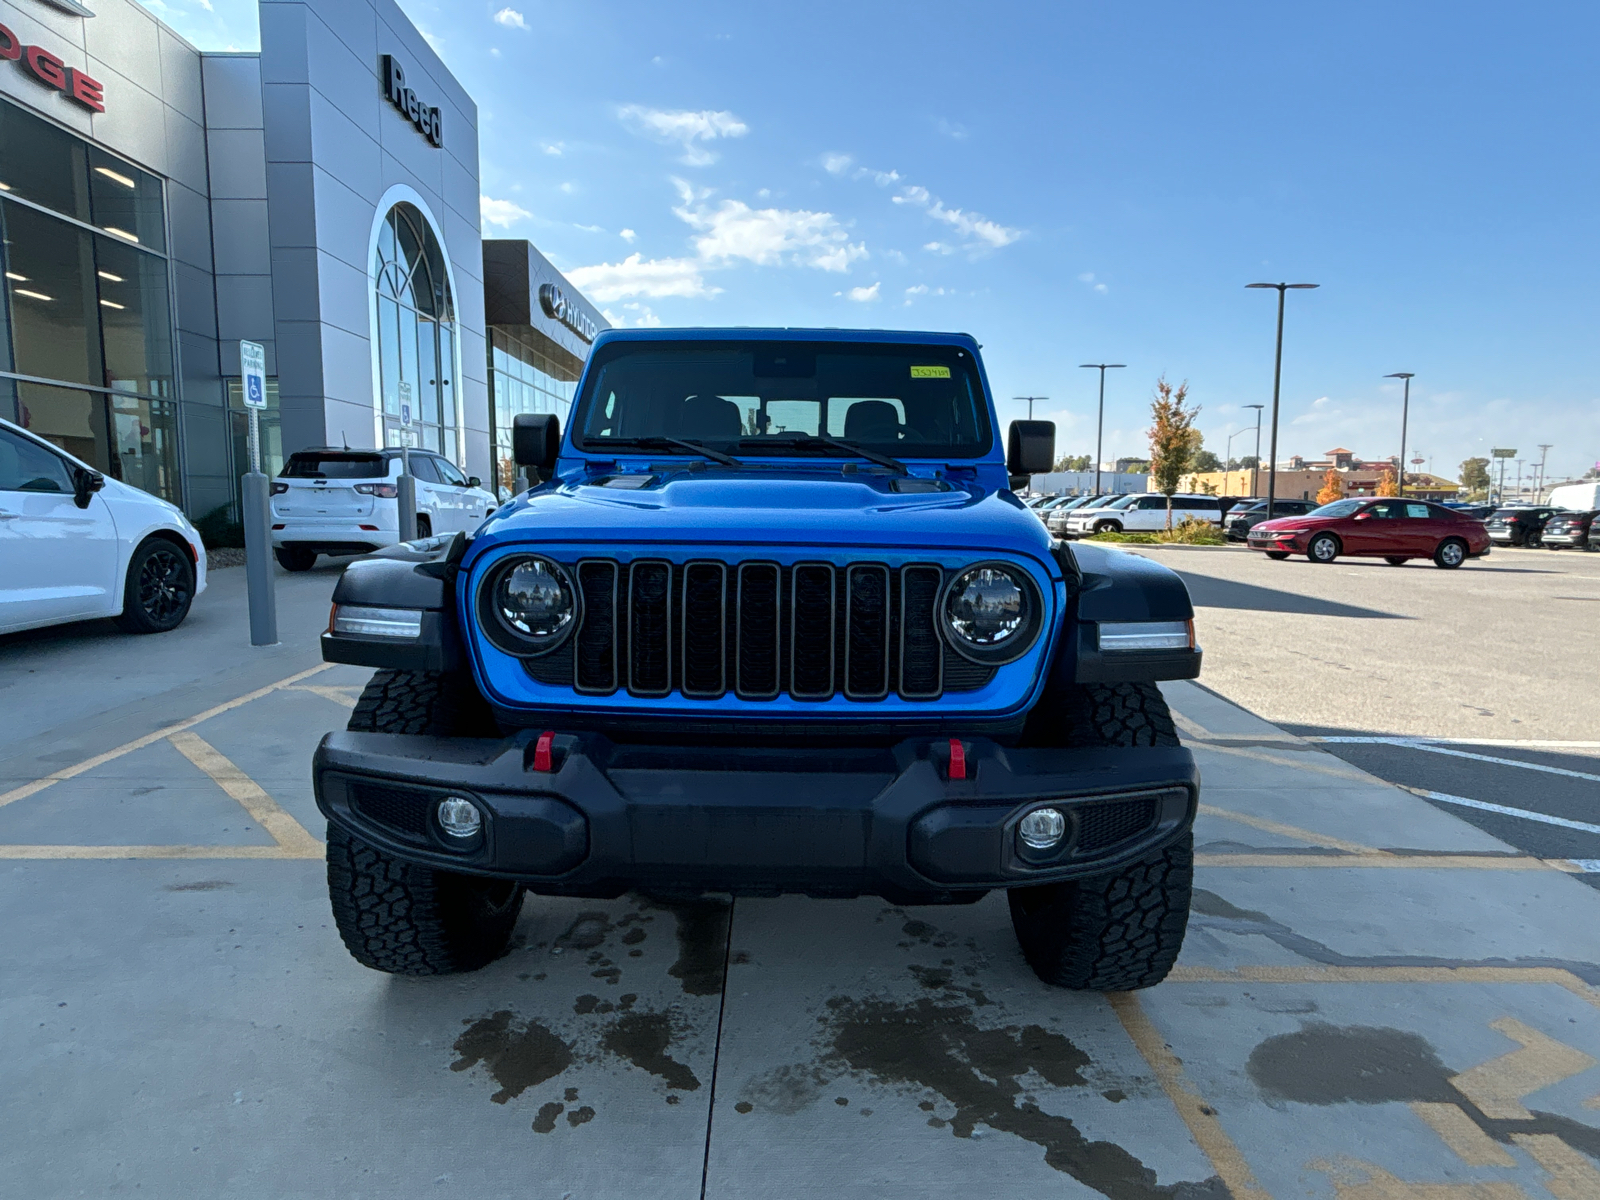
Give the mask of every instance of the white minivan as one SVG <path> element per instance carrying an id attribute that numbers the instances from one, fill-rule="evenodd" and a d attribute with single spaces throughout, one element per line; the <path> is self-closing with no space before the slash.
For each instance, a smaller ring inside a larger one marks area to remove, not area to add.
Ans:
<path id="1" fill-rule="evenodd" d="M 398 482 L 402 469 L 402 453 L 399 449 L 366 450 L 323 447 L 299 451 L 291 455 L 271 485 L 271 539 L 278 562 L 288 571 L 308 571 L 319 554 L 344 555 L 367 553 L 399 542 Z M 410 451 L 410 468 L 415 481 L 418 538 L 473 530 L 498 504 L 476 477 L 467 477 L 444 456 L 421 449 Z"/>
<path id="2" fill-rule="evenodd" d="M 10 633 L 54 624 L 112 617 L 129 633 L 155 633 L 175 629 L 187 615 L 194 597 L 206 587 L 206 555 L 199 533 L 178 507 L 149 493 L 101 474 L 51 443 L 10 422 L 0 418 L 0 633 Z"/>
<path id="3" fill-rule="evenodd" d="M 1082 537 L 1104 532 L 1155 532 L 1167 528 L 1168 498 L 1162 493 L 1130 494 L 1104 506 L 1072 513 L 1066 520 L 1066 537 Z M 1174 528 L 1186 518 L 1221 526 L 1223 513 L 1222 502 L 1216 496 L 1176 494 L 1172 498 L 1171 520 Z"/>

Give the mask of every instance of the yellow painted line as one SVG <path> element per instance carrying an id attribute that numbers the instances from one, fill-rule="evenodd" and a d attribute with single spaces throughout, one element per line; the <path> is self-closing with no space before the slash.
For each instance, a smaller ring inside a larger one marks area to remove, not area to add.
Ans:
<path id="1" fill-rule="evenodd" d="M 1507 1015 L 1492 1022 L 1489 1026 L 1519 1044 L 1520 1048 L 1453 1077 L 1450 1082 L 1488 1117 L 1503 1120 L 1530 1121 L 1534 1116 L 1520 1102 L 1522 1097 L 1565 1080 L 1597 1064 L 1595 1059 L 1575 1048 L 1555 1040 Z"/>
<path id="2" fill-rule="evenodd" d="M 1205 1102 L 1185 1078 L 1180 1061 L 1162 1037 L 1140 1005 L 1136 993 L 1110 993 L 1107 998 L 1114 1012 L 1136 1048 L 1149 1066 L 1200 1148 L 1235 1200 L 1272 1200 L 1271 1196 L 1256 1180 L 1241 1152 L 1222 1126 L 1213 1108 Z"/>
<path id="3" fill-rule="evenodd" d="M 328 669 L 334 664 L 324 663 L 206 710 L 200 713 L 29 783 L 0 794 L 0 807 L 33 795 L 59 782 L 74 778 L 97 767 L 260 698 Z"/>
<path id="4" fill-rule="evenodd" d="M 1297 771 L 1301 771 L 1333 777 L 1347 782 L 1391 786 L 1371 774 L 1347 765 L 1332 755 L 1325 752 L 1310 754 L 1296 752 L 1296 759 L 1289 759 L 1262 749 L 1228 745 L 1217 742 L 1207 742 L 1202 746 L 1207 751 L 1244 758 Z"/>
<path id="5" fill-rule="evenodd" d="M 1403 1180 L 1377 1165 L 1354 1158 L 1342 1157 L 1336 1162 L 1319 1159 L 1308 1162 L 1307 1167 L 1327 1174 L 1333 1184 L 1336 1200 L 1530 1200 L 1519 1184 L 1508 1181 L 1446 1183 Z"/>
<path id="6" fill-rule="evenodd" d="M 1204 804 L 1199 805 L 1200 814 L 1234 821 L 1265 832 L 1356 854 L 1390 857 L 1382 850 L 1263 818 Z"/>
<path id="7" fill-rule="evenodd" d="M 1588 873 L 1570 860 L 1511 856 L 1504 857 L 1442 854 L 1404 855 L 1376 851 L 1369 854 L 1324 855 L 1295 853 L 1196 854 L 1195 866 L 1251 868 L 1364 869 L 1373 868 L 1396 869 L 1457 869 L 1515 871 L 1533 870 L 1580 874 Z"/>
<path id="8" fill-rule="evenodd" d="M 1559 986 L 1600 1010 L 1600 992 L 1566 969 L 1545 967 L 1342 967 L 1311 965 L 1277 966 L 1249 966 L 1227 969 L 1177 965 L 1166 978 L 1168 983 L 1274 984 L 1424 984 L 1447 983 L 1489 984 L 1542 984 Z"/>
<path id="9" fill-rule="evenodd" d="M 277 845 L 200 846 L 184 845 L 74 845 L 13 844 L 0 846 L 0 860 L 116 860 L 139 859 L 246 859 L 299 860 L 322 857 L 320 846 L 316 853 L 306 853 Z"/>
<path id="10" fill-rule="evenodd" d="M 298 685 L 286 690 L 293 690 L 311 693 L 340 705 L 351 710 L 357 702 L 362 687 L 350 687 L 307 685 Z"/>
<path id="11" fill-rule="evenodd" d="M 1176 710 L 1171 710 L 1171 715 L 1178 730 L 1186 736 L 1198 739 L 1209 739 L 1214 736 L 1211 732 L 1197 722 Z"/>
<path id="12" fill-rule="evenodd" d="M 192 732 L 183 731 L 170 735 L 168 741 L 242 806 L 257 823 L 285 850 L 297 857 L 321 857 L 324 847 L 252 779 L 212 746 Z"/>
<path id="13" fill-rule="evenodd" d="M 1409 1106 L 1414 1113 L 1434 1130 L 1445 1144 L 1469 1166 L 1515 1167 L 1517 1162 L 1502 1146 L 1487 1135 L 1460 1106 L 1452 1103 L 1428 1102 L 1413 1102 Z"/>
<path id="14" fill-rule="evenodd" d="M 1600 1195 L 1600 1173 L 1585 1155 L 1569 1146 L 1560 1136 L 1548 1134 L 1512 1134 L 1513 1142 L 1535 1159 L 1550 1177 L 1543 1186 L 1558 1200 L 1593 1200 Z"/>

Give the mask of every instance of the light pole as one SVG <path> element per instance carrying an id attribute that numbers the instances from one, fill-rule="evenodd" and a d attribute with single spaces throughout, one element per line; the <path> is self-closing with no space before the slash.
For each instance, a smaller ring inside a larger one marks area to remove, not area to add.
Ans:
<path id="1" fill-rule="evenodd" d="M 1251 283 L 1247 288 L 1276 289 L 1279 293 L 1273 400 L 1273 416 L 1270 441 L 1269 478 L 1266 519 L 1273 519 L 1275 492 L 1276 454 L 1278 427 L 1285 292 L 1290 289 L 1313 289 L 1319 287 L 1316 283 Z"/>
<path id="2" fill-rule="evenodd" d="M 1099 400 L 1097 426 L 1097 437 L 1095 459 L 1095 495 L 1100 494 L 1101 476 L 1101 466 L 1105 373 L 1107 369 L 1125 368 L 1125 364 L 1102 364 L 1080 364 L 1081 369 L 1098 369 L 1100 373 L 1099 382 Z"/>
<path id="3" fill-rule="evenodd" d="M 1252 469 L 1252 478 L 1250 490 L 1250 495 L 1255 496 L 1258 490 L 1259 476 L 1261 417 L 1264 406 L 1260 404 L 1243 405 L 1247 409 L 1254 409 L 1257 413 L 1255 432 L 1255 465 Z"/>
<path id="4" fill-rule="evenodd" d="M 1250 432 L 1249 427 L 1245 427 L 1227 436 L 1226 443 L 1224 467 L 1225 477 L 1225 487 L 1230 486 L 1228 478 L 1231 473 L 1232 458 L 1231 453 L 1231 443 L 1233 439 L 1241 434 Z"/>
<path id="5" fill-rule="evenodd" d="M 1398 490 L 1397 495 L 1403 497 L 1405 488 L 1404 479 L 1409 397 L 1409 383 L 1414 374 L 1410 372 L 1397 372 L 1385 376 L 1385 378 L 1401 378 L 1404 382 L 1404 392 L 1400 449 L 1400 455 L 1397 461 L 1398 478 L 1397 482 Z"/>
<path id="6" fill-rule="evenodd" d="M 1537 488 L 1535 498 L 1535 503 L 1540 503 L 1544 488 L 1546 473 L 1546 463 L 1548 450 L 1552 448 L 1552 444 L 1540 444 L 1541 456 L 1539 464 Z"/>
<path id="7" fill-rule="evenodd" d="M 1028 412 L 1028 419 L 1033 420 L 1033 405 L 1035 401 L 1045 401 L 1050 398 L 1046 396 L 1017 396 L 1012 398 L 1016 401 L 1026 401 L 1029 407 Z"/>

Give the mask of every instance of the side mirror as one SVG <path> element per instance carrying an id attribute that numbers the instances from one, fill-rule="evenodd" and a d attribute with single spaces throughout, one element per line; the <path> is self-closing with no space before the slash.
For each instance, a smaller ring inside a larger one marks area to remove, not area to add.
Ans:
<path id="1" fill-rule="evenodd" d="M 514 415 L 512 434 L 514 460 L 517 465 L 547 472 L 555 465 L 560 440 L 559 418 L 552 414 L 524 414 Z"/>
<path id="2" fill-rule="evenodd" d="M 1049 421 L 1018 420 L 1011 423 L 1008 434 L 1007 469 L 1010 477 L 1028 476 L 1050 472 L 1055 460 L 1055 424 Z"/>
<path id="3" fill-rule="evenodd" d="M 74 504 L 82 510 L 88 507 L 92 494 L 103 489 L 105 481 L 103 475 L 77 467 L 74 472 Z"/>
<path id="4" fill-rule="evenodd" d="M 474 488 L 478 488 L 481 487 L 481 481 L 480 477 L 474 476 L 469 476 L 467 480 L 467 486 Z"/>
<path id="5" fill-rule="evenodd" d="M 1370 518 L 1373 514 L 1369 511 L 1365 511 L 1354 514 L 1353 520 L 1365 520 Z"/>

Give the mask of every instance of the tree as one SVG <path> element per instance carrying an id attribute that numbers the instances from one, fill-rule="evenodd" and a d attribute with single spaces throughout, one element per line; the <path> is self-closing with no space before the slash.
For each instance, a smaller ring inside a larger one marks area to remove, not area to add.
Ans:
<path id="1" fill-rule="evenodd" d="M 1182 477 L 1190 472 L 1203 438 L 1194 423 L 1200 412 L 1199 406 L 1187 407 L 1187 381 L 1174 388 L 1162 375 L 1156 385 L 1156 394 L 1152 404 L 1153 423 L 1148 435 L 1151 450 L 1150 469 L 1152 487 L 1167 497 L 1167 530 L 1172 529 L 1172 500 Z"/>
<path id="2" fill-rule="evenodd" d="M 1489 471 L 1490 462 L 1489 458 L 1475 457 L 1462 461 L 1460 468 L 1460 482 L 1469 495 L 1476 495 L 1480 493 L 1486 496 L 1491 483 Z"/>
<path id="3" fill-rule="evenodd" d="M 1387 468 L 1380 476 L 1375 494 L 1380 497 L 1396 497 L 1400 495 L 1400 491 L 1395 471 Z"/>
<path id="4" fill-rule="evenodd" d="M 1317 494 L 1316 499 L 1318 504 L 1326 504 L 1343 498 L 1345 494 L 1343 475 L 1336 469 L 1330 468 L 1325 474 L 1322 487 Z"/>
<path id="5" fill-rule="evenodd" d="M 1081 472 L 1093 469 L 1091 456 L 1085 454 L 1078 456 L 1064 456 L 1058 460 L 1054 467 L 1056 472 Z"/>
<path id="6" fill-rule="evenodd" d="M 1211 450 L 1199 449 L 1194 456 L 1191 470 L 1196 473 L 1207 473 L 1220 471 L 1224 469 L 1220 460 Z"/>

